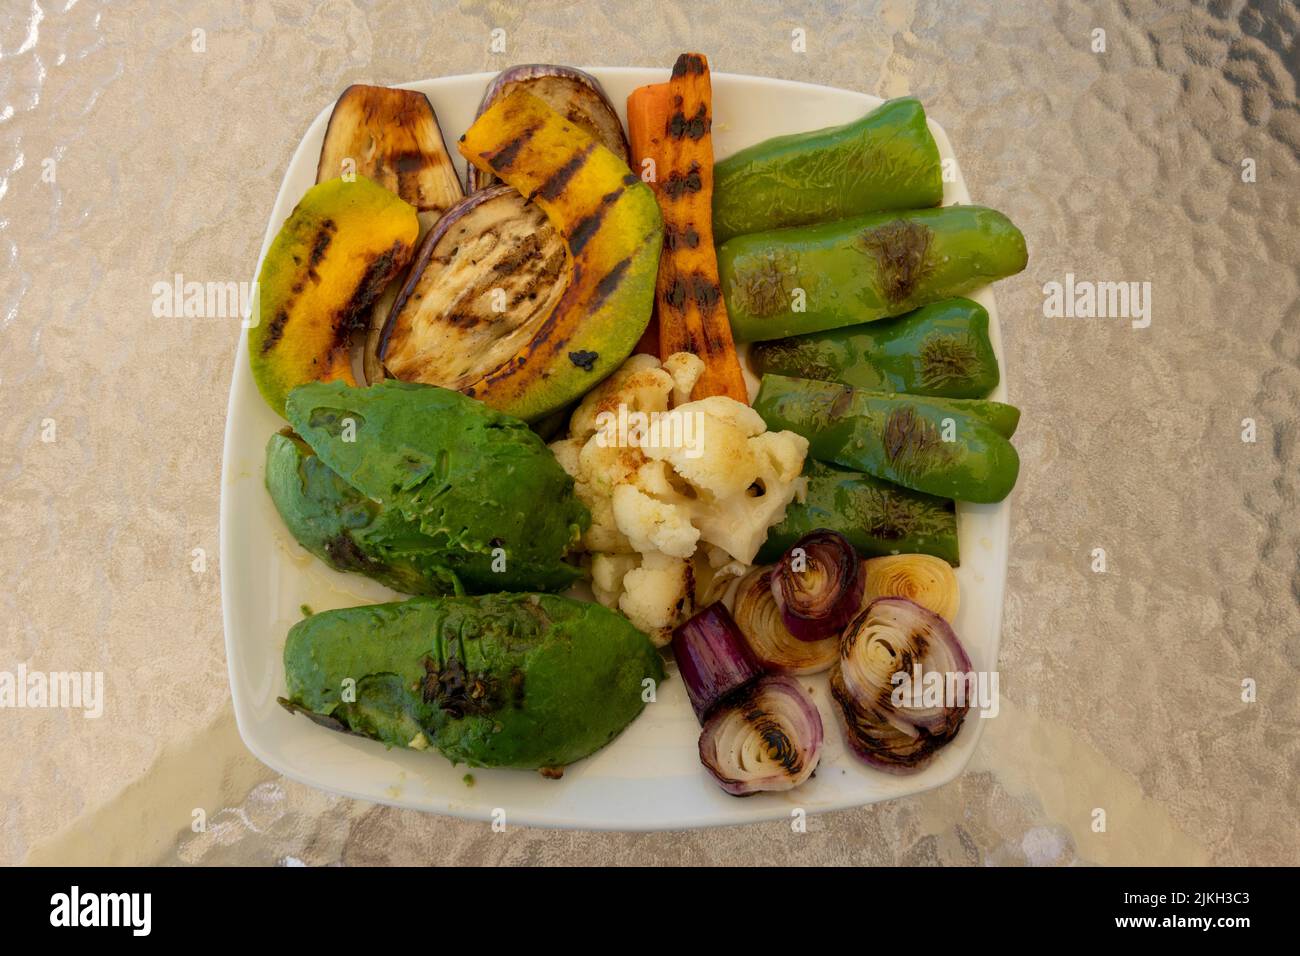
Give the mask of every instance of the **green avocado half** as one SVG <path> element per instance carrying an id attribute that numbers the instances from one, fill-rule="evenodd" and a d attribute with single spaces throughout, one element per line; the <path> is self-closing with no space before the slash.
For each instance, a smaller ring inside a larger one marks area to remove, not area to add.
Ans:
<path id="1" fill-rule="evenodd" d="M 648 638 L 619 614 L 601 606 L 550 594 L 498 594 L 479 597 L 417 598 L 404 602 L 320 612 L 299 622 L 289 631 L 284 654 L 288 696 L 280 703 L 331 728 L 378 740 L 390 747 L 435 748 L 451 761 L 478 767 L 556 769 L 587 756 L 607 744 L 643 710 L 646 680 L 663 680 L 663 662 Z"/>
<path id="2" fill-rule="evenodd" d="M 389 380 L 364 389 L 333 381 L 304 384 L 290 392 L 285 412 L 297 435 L 274 435 L 267 448 L 266 486 L 286 525 L 303 546 L 336 569 L 361 572 L 405 593 L 440 595 L 467 592 L 559 590 L 571 585 L 582 573 L 563 559 L 590 522 L 590 514 L 574 493 L 573 483 L 540 438 L 523 422 L 449 389 Z"/>
<path id="3" fill-rule="evenodd" d="M 337 570 L 360 572 L 395 590 L 414 595 L 449 595 L 465 593 L 437 540 L 423 532 L 394 508 L 386 507 L 358 492 L 328 467 L 300 437 L 287 430 L 272 436 L 267 446 L 266 486 L 282 517 L 295 539 L 315 556 Z"/>

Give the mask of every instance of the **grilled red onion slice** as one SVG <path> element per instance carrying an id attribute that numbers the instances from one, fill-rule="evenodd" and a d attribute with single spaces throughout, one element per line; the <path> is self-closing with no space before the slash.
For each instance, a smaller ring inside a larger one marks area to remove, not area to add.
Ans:
<path id="1" fill-rule="evenodd" d="M 700 760 L 725 791 L 736 796 L 745 796 L 762 791 L 784 791 L 800 785 L 814 772 L 819 761 L 823 739 L 823 728 L 819 712 L 808 694 L 795 679 L 781 674 L 760 678 L 734 699 L 717 708 L 706 722 L 699 740 Z"/>
<path id="2" fill-rule="evenodd" d="M 703 722 L 721 701 L 750 683 L 761 674 L 761 669 L 727 609 L 721 602 L 715 602 L 693 616 L 674 630 L 671 645 L 692 706 L 699 720 Z"/>
<path id="3" fill-rule="evenodd" d="M 784 554 L 776 566 L 771 581 L 772 594 L 790 633 L 800 640 L 816 641 L 840 632 L 861 607 L 865 578 L 862 563 L 853 547 L 842 534 L 826 529 L 818 529 L 803 536 Z"/>
<path id="4" fill-rule="evenodd" d="M 862 760 L 887 771 L 903 774 L 920 770 L 938 750 L 956 736 L 971 704 L 967 675 L 972 674 L 970 660 L 952 628 L 936 614 L 905 598 L 880 598 L 871 602 L 846 629 L 840 643 L 840 660 L 830 676 L 831 693 L 840 708 L 849 744 Z M 930 695 L 926 693 L 927 674 L 942 678 L 942 693 Z M 908 678 L 900 683 L 894 679 L 898 673 Z M 949 693 L 961 689 L 960 699 Z"/>
<path id="5" fill-rule="evenodd" d="M 830 668 L 838 659 L 840 636 L 836 633 L 815 642 L 797 639 L 787 628 L 774 598 L 771 582 L 773 571 L 772 567 L 755 567 L 740 580 L 735 590 L 733 619 L 762 666 L 769 672 L 803 675 L 818 673 Z"/>

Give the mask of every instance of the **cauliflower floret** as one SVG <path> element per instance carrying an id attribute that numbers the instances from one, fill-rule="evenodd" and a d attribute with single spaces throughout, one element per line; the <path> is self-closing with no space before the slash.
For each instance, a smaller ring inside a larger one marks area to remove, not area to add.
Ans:
<path id="1" fill-rule="evenodd" d="M 688 408 L 700 411 L 716 419 L 732 424 L 743 432 L 747 438 L 766 432 L 766 424 L 761 416 L 751 407 L 726 396 L 711 396 L 689 403 Z"/>
<path id="2" fill-rule="evenodd" d="M 618 529 L 626 536 L 635 550 L 642 553 L 657 551 L 679 558 L 689 557 L 694 551 L 701 533 L 691 522 L 690 511 L 676 504 L 658 501 L 630 483 L 616 486 L 613 493 L 613 514 Z"/>
<path id="3" fill-rule="evenodd" d="M 718 500 L 742 492 L 758 477 L 758 462 L 750 448 L 745 432 L 729 421 L 712 415 L 698 402 L 691 402 L 676 408 L 672 414 L 681 416 L 683 441 L 672 447 L 648 447 L 643 450 L 647 457 L 666 460 L 678 474 L 697 489 Z"/>
<path id="4" fill-rule="evenodd" d="M 653 552 L 643 555 L 641 566 L 627 572 L 623 579 L 624 592 L 618 602 L 619 608 L 635 626 L 649 634 L 656 646 L 664 646 L 670 641 L 673 628 L 694 612 L 694 577 L 691 561 Z"/>
<path id="5" fill-rule="evenodd" d="M 580 465 L 580 453 L 584 443 L 578 439 L 567 438 L 552 442 L 549 446 L 557 461 L 566 473 L 578 481 L 582 478 L 582 471 Z"/>
<path id="6" fill-rule="evenodd" d="M 615 608 L 624 592 L 623 580 L 626 574 L 636 568 L 640 562 L 640 556 L 633 552 L 626 554 L 597 554 L 593 556 L 591 563 L 592 589 L 597 601 L 606 607 Z"/>
<path id="7" fill-rule="evenodd" d="M 663 361 L 663 369 L 669 373 L 673 381 L 672 396 L 672 405 L 676 406 L 689 402 L 691 393 L 705 369 L 704 361 L 694 354 L 687 352 L 676 352 Z"/>
<path id="8" fill-rule="evenodd" d="M 808 439 L 794 432 L 788 431 L 766 432 L 750 439 L 750 448 L 765 461 L 780 482 L 790 482 L 799 476 L 803 468 L 809 445 Z"/>
<path id="9" fill-rule="evenodd" d="M 588 394 L 575 410 L 570 423 L 570 437 L 585 441 L 598 431 L 602 414 L 617 416 L 621 404 L 629 413 L 635 411 L 649 412 L 666 410 L 674 382 L 670 374 L 659 367 L 658 359 L 648 354 L 637 354 L 629 358 L 622 366 Z"/>
<path id="10" fill-rule="evenodd" d="M 646 456 L 641 449 L 634 447 L 620 447 L 614 439 L 607 438 L 604 433 L 596 433 L 588 440 L 579 453 L 579 464 L 582 477 L 595 493 L 609 497 L 618 485 L 631 482 L 639 469 L 646 460 Z"/>
<path id="11" fill-rule="evenodd" d="M 695 516 L 695 522 L 703 539 L 722 548 L 737 560 L 747 564 L 752 563 L 756 554 L 766 539 L 769 528 L 782 521 L 789 502 L 806 489 L 806 478 L 797 478 L 789 482 L 781 482 L 771 469 L 767 468 L 758 481 L 759 488 L 712 504 L 707 510 L 698 511 Z"/>
<path id="12" fill-rule="evenodd" d="M 581 539 L 582 547 L 592 553 L 636 553 L 629 539 L 619 529 L 614 517 L 612 496 L 606 495 L 593 496 L 589 502 L 579 494 L 579 498 L 587 504 L 592 519 L 591 524 Z"/>
<path id="13" fill-rule="evenodd" d="M 652 355 L 635 355 L 586 397 L 572 416 L 569 437 L 551 445 L 563 469 L 574 477 L 576 493 L 592 513 L 592 524 L 581 540 L 589 554 L 593 593 L 602 604 L 617 608 L 660 644 L 667 642 L 673 628 L 694 611 L 696 561 L 703 581 L 714 581 L 709 593 L 725 589 L 728 580 L 744 573 L 765 540 L 769 528 L 783 518 L 789 501 L 806 495 L 806 480 L 800 476 L 809 443 L 793 432 L 768 432 L 762 419 L 750 406 L 719 395 L 691 402 L 688 398 L 704 369 L 703 361 L 689 353 L 678 353 L 661 363 Z"/>

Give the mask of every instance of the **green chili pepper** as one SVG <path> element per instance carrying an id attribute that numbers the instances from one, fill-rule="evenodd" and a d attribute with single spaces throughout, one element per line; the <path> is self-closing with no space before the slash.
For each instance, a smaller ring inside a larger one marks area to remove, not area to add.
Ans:
<path id="1" fill-rule="evenodd" d="M 766 374 L 754 405 L 771 430 L 793 430 L 810 440 L 809 456 L 863 472 L 927 494 L 963 501 L 987 503 L 1001 501 L 1013 489 L 1019 470 L 1019 457 L 1007 438 L 1014 423 L 1009 407 L 996 402 L 941 399 L 870 392 L 833 384 Z"/>
<path id="2" fill-rule="evenodd" d="M 909 209 L 940 205 L 943 193 L 940 156 L 920 102 L 911 97 L 886 102 L 862 118 L 846 125 L 769 139 L 739 152 L 715 165 L 713 209 L 714 238 L 719 243 L 740 234 L 831 220 L 886 209 Z"/>
<path id="3" fill-rule="evenodd" d="M 736 340 L 757 341 L 815 332 L 900 315 L 926 304 L 959 295 L 986 283 L 1021 271 L 1028 261 L 1024 237 L 1004 214 L 979 206 L 950 206 L 933 209 L 879 213 L 836 222 L 739 236 L 723 244 L 718 252 L 721 281 Z"/>
<path id="4" fill-rule="evenodd" d="M 748 355 L 756 372 L 830 381 L 873 390 L 955 398 L 983 398 L 999 383 L 999 368 L 988 334 L 988 314 L 984 307 L 969 299 L 956 298 L 925 306 L 898 318 L 753 344 Z"/>
<path id="5" fill-rule="evenodd" d="M 959 555 L 955 509 L 952 501 L 913 491 L 864 474 L 811 460 L 804 471 L 809 483 L 805 502 L 791 502 L 782 521 L 772 529 L 756 560 L 761 563 L 774 562 L 802 536 L 821 527 L 842 533 L 861 555 L 871 557 L 902 553 L 931 554 L 957 566 Z"/>

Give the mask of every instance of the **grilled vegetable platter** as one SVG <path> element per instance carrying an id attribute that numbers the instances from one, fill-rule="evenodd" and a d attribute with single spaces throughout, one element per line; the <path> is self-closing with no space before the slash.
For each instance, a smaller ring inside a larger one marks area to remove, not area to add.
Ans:
<path id="1" fill-rule="evenodd" d="M 351 85 L 330 112 L 315 175 L 265 249 L 247 335 L 248 372 L 277 423 L 266 430 L 262 473 L 269 515 L 299 563 L 318 562 L 350 580 L 369 579 L 391 590 L 391 600 L 308 604 L 283 637 L 282 717 L 340 733 L 463 767 L 466 788 L 481 774 L 534 772 L 554 782 L 573 764 L 624 745 L 619 736 L 678 682 L 693 713 L 653 744 L 698 753 L 699 775 L 723 799 L 814 788 L 825 752 L 845 753 L 860 774 L 897 778 L 922 773 L 968 725 L 973 703 L 899 698 L 897 675 L 917 669 L 962 677 L 974 672 L 958 626 L 963 516 L 1005 501 L 1018 479 L 1017 408 L 989 397 L 1001 384 L 996 338 L 981 291 L 1026 268 L 1026 240 L 1006 215 L 980 205 L 945 203 L 945 163 L 920 101 L 891 99 L 845 124 L 770 138 L 716 159 L 713 80 L 706 55 L 688 52 L 615 104 L 595 76 L 564 65 L 517 65 L 487 80 L 468 127 L 448 129 L 420 90 Z"/>

